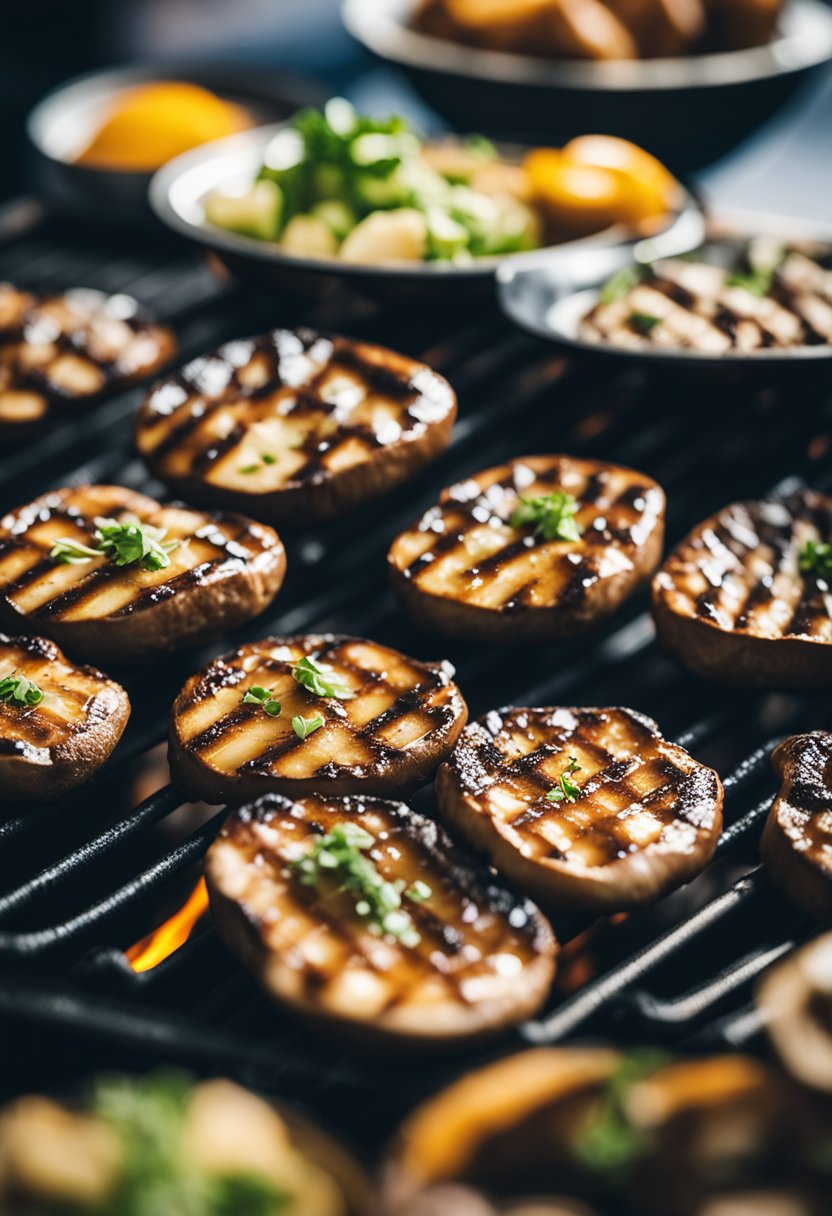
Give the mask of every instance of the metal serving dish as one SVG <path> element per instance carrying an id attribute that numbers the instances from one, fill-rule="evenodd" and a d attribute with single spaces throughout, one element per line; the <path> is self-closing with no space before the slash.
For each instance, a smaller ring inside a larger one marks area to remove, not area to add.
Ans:
<path id="1" fill-rule="evenodd" d="M 623 137 L 645 146 L 678 173 L 702 166 L 729 151 L 774 113 L 808 74 L 832 58 L 832 10 L 821 0 L 787 0 L 780 23 L 781 35 L 768 45 L 735 51 L 669 59 L 606 62 L 552 61 L 464 46 L 416 32 L 409 27 L 415 0 L 344 0 L 344 20 L 351 33 L 374 54 L 402 69 L 426 100 L 455 126 L 513 138 L 533 138 L 559 144 L 580 133 L 599 132 Z"/>
<path id="2" fill-rule="evenodd" d="M 507 316 L 524 330 L 551 341 L 561 347 L 599 357 L 651 363 L 671 369 L 675 367 L 711 369 L 804 367 L 815 368 L 832 358 L 832 345 L 764 349 L 747 352 L 731 350 L 717 354 L 678 347 L 622 347 L 610 342 L 588 340 L 579 334 L 580 321 L 598 301 L 600 288 L 618 270 L 633 262 L 676 256 L 683 251 L 661 238 L 626 247 L 590 250 L 577 257 L 567 250 L 555 252 L 535 264 L 509 260 L 499 269 L 497 277 L 500 305 Z M 806 224 L 762 217 L 755 223 L 746 219 L 741 229 L 726 220 L 709 222 L 708 239 L 695 245 L 702 252 L 702 260 L 724 265 L 733 263 L 752 236 L 767 234 L 786 240 L 816 242 L 832 247 L 828 230 L 823 233 Z"/>
<path id="3" fill-rule="evenodd" d="M 177 157 L 158 172 L 151 183 L 150 202 L 157 216 L 170 228 L 212 252 L 236 277 L 254 279 L 269 287 L 319 295 L 343 281 L 371 296 L 422 299 L 490 291 L 495 270 L 505 261 L 505 257 L 481 258 L 463 265 L 439 262 L 355 264 L 332 258 L 305 257 L 287 253 L 277 244 L 242 236 L 206 223 L 203 203 L 207 194 L 218 188 L 234 190 L 250 182 L 263 162 L 264 151 L 282 125 L 274 124 L 220 140 Z M 629 234 L 617 226 L 578 241 L 567 242 L 550 248 L 580 250 L 622 241 Z M 680 213 L 699 210 L 699 204 L 686 192 Z M 541 255 L 538 251 L 513 256 L 518 262 Z M 504 147 L 499 151 L 507 160 L 517 151 Z M 678 215 L 672 216 L 671 227 L 677 223 Z"/>
<path id="4" fill-rule="evenodd" d="M 156 81 L 181 81 L 198 84 L 250 111 L 256 124 L 284 119 L 303 104 L 318 105 L 323 98 L 320 88 L 308 79 L 284 71 L 275 74 L 236 64 L 200 64 L 173 60 L 105 71 L 79 77 L 48 94 L 29 114 L 27 128 L 35 184 L 42 195 L 61 210 L 94 223 L 105 223 L 110 227 L 156 224 L 147 203 L 147 192 L 154 171 L 118 171 L 78 164 L 76 160 L 116 97 L 137 86 Z"/>

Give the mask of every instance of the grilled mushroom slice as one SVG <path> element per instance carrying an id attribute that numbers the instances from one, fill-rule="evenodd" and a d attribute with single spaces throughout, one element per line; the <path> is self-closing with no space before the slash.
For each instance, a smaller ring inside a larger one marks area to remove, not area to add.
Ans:
<path id="1" fill-rule="evenodd" d="M 732 504 L 697 526 L 669 557 L 653 581 L 653 611 L 660 641 L 673 658 L 700 675 L 732 684 L 797 688 L 832 684 L 832 559 L 828 545 L 832 535 L 832 498 L 804 489 L 781 498 Z"/>
<path id="2" fill-rule="evenodd" d="M 516 1194 L 518 1187 L 571 1192 L 585 1175 L 575 1155 L 575 1142 L 589 1122 L 607 1086 L 621 1065 L 619 1053 L 603 1048 L 542 1048 L 516 1054 L 471 1072 L 423 1104 L 403 1124 L 385 1169 L 385 1193 L 394 1213 L 424 1191 L 454 1181 L 482 1186 L 501 1194 Z"/>
<path id="3" fill-rule="evenodd" d="M 646 905 L 695 876 L 711 859 L 722 828 L 723 789 L 717 773 L 695 761 L 684 749 L 665 740 L 652 720 L 632 710 L 621 708 L 515 708 L 491 712 L 466 728 L 449 760 L 439 769 L 436 787 L 442 819 L 488 855 L 498 870 L 547 909 L 579 908 L 603 912 Z"/>
<path id="4" fill-rule="evenodd" d="M 0 283 L 0 435 L 26 435 L 60 413 L 70 414 L 108 390 L 155 373 L 173 357 L 177 344 L 171 331 L 152 322 L 140 312 L 137 302 L 124 295 L 110 296 L 88 289 L 76 289 L 59 296 L 39 299 L 7 283 Z"/>
<path id="5" fill-rule="evenodd" d="M 503 642 L 532 641 L 580 633 L 611 614 L 655 568 L 662 554 L 665 496 L 653 479 L 617 465 L 562 456 L 539 456 L 519 459 L 481 473 L 443 491 L 438 505 L 428 510 L 418 523 L 396 537 L 387 558 L 395 592 L 418 621 L 458 636 Z"/>
<path id="6" fill-rule="evenodd" d="M 816 731 L 786 739 L 772 753 L 772 764 L 782 783 L 766 823 L 761 842 L 762 857 L 771 875 L 792 902 L 819 920 L 832 921 L 832 733 Z"/>
<path id="7" fill-rule="evenodd" d="M 174 779 L 190 798 L 238 804 L 269 791 L 297 797 L 306 794 L 403 793 L 426 783 L 451 750 L 467 719 L 467 708 L 447 662 L 423 663 L 370 640 L 342 636 L 308 635 L 250 643 L 223 656 L 188 681 L 172 707 L 169 758 Z"/>
<path id="8" fill-rule="evenodd" d="M 780 963 L 763 978 L 756 1002 L 762 1012 L 768 1034 L 783 1065 L 801 1084 L 832 1095 L 832 933 L 826 933 Z"/>
<path id="9" fill-rule="evenodd" d="M 53 643 L 42 638 L 12 638 L 0 633 L 0 802 L 19 800 L 48 800 L 82 784 L 103 764 L 117 745 L 130 715 L 130 702 L 124 689 L 97 670 L 72 664 Z"/>
<path id="10" fill-rule="evenodd" d="M 278 330 L 256 339 L 228 343 L 210 355 L 192 361 L 175 376 L 157 383 L 140 412 L 137 429 L 137 447 L 156 476 L 194 502 L 245 510 L 263 520 L 322 520 L 379 495 L 417 471 L 447 446 L 456 412 L 456 397 L 446 381 L 423 364 L 381 347 L 306 330 Z"/>
<path id="11" fill-rule="evenodd" d="M 438 1045 L 492 1034 L 534 1013 L 544 1001 L 553 978 L 556 943 L 547 922 L 532 904 L 507 892 L 452 842 L 437 825 L 402 804 L 372 797 L 330 798 L 314 795 L 292 802 L 278 795 L 267 795 L 233 813 L 207 855 L 206 875 L 215 923 L 226 944 L 247 963 L 272 995 L 295 1011 L 375 1039 Z"/>
<path id="12" fill-rule="evenodd" d="M 117 486 L 83 486 L 50 492 L 0 519 L 0 626 L 41 633 L 64 645 L 75 656 L 113 662 L 130 661 L 209 638 L 257 615 L 272 601 L 283 580 L 286 553 L 275 531 L 237 515 L 203 513 L 180 507 L 166 507 L 143 495 Z"/>

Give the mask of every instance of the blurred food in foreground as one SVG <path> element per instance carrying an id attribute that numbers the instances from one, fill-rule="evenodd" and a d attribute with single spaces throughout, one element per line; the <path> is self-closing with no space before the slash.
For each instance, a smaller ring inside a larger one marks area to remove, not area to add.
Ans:
<path id="1" fill-rule="evenodd" d="M 605 1048 L 538 1049 L 520 1054 L 475 1071 L 425 1103 L 406 1120 L 389 1160 L 384 1185 L 393 1216 L 443 1216 L 446 1211 L 473 1216 L 488 1216 L 493 1212 L 541 1216 L 593 1211 L 602 1216 L 764 1216 L 821 1216 L 828 1182 L 829 1147 L 832 1143 L 832 1111 L 778 1068 L 748 1056 L 729 1055 L 683 1060 L 652 1052 L 623 1053 Z M 455 1207 L 443 1207 L 438 1200 L 457 1189 Z"/>
<path id="2" fill-rule="evenodd" d="M 423 0 L 414 17 L 415 29 L 440 38 L 485 49 L 559 59 L 614 60 L 682 56 L 763 45 L 774 37 L 783 0 Z"/>
<path id="3" fill-rule="evenodd" d="M 254 125 L 251 116 L 245 109 L 196 84 L 176 81 L 161 81 L 125 90 L 115 97 L 91 140 L 77 158 L 78 165 L 101 169 L 131 172 L 146 172 L 155 170 L 172 158 L 199 145 L 242 131 Z"/>
<path id="4" fill-rule="evenodd" d="M 582 320 L 581 335 L 588 340 L 635 348 L 647 346 L 693 349 L 705 353 L 745 352 L 822 345 L 832 343 L 832 273 L 829 250 L 801 250 L 764 237 L 750 241 L 740 259 L 730 266 L 698 259 L 663 259 L 648 265 L 634 265 L 617 273 L 602 288 L 597 302 Z"/>
<path id="5" fill-rule="evenodd" d="M 808 1087 L 832 1096 L 832 933 L 825 933 L 783 961 L 763 978 L 757 997 L 757 1003 L 763 1015 L 768 1034 L 780 1058 L 791 1074 Z"/>
<path id="6" fill-rule="evenodd" d="M 151 1216 L 326 1216 L 345 1216 L 348 1207 L 340 1188 L 321 1163 L 309 1159 L 295 1143 L 290 1128 L 268 1103 L 228 1081 L 216 1080 L 193 1086 L 179 1074 L 159 1074 L 140 1080 L 109 1078 L 97 1083 L 88 1109 L 68 1109 L 44 1097 L 27 1096 L 8 1105 L 0 1116 L 0 1208 L 5 1216 Z"/>
<path id="7" fill-rule="evenodd" d="M 214 191 L 203 202 L 208 223 L 254 239 L 277 242 L 288 254 L 366 264 L 419 261 L 469 263 L 478 258 L 510 254 L 596 232 L 616 223 L 638 224 L 665 216 L 674 204 L 679 185 L 650 154 L 624 141 L 594 135 L 575 140 L 562 150 L 542 149 L 530 152 L 522 162 L 502 158 L 490 142 L 477 136 L 464 141 L 423 142 L 400 116 L 378 119 L 359 115 L 347 101 L 334 98 L 323 111 L 305 110 L 274 137 L 255 181 L 239 192 Z"/>

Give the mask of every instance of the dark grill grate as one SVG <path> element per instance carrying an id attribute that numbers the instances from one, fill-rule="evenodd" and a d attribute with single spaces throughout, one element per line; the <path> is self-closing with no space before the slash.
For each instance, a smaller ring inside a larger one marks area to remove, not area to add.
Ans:
<path id="1" fill-rule="evenodd" d="M 689 888 L 640 913 L 589 929 L 587 946 L 598 975 L 570 995 L 557 994 L 546 1014 L 500 1045 L 499 1050 L 592 1033 L 694 1046 L 748 1043 L 760 1030 L 748 997 L 761 970 L 812 933 L 813 925 L 785 904 L 756 866 L 757 839 L 774 790 L 768 756 L 774 741 L 796 730 L 829 725 L 829 699 L 733 692 L 712 688 L 673 667 L 657 652 L 643 594 L 588 640 L 525 651 L 469 646 L 419 632 L 403 615 L 386 589 L 384 555 L 394 534 L 418 515 L 443 485 L 510 456 L 548 450 L 602 456 L 641 468 L 666 487 L 671 540 L 732 498 L 763 494 L 788 478 L 822 482 L 829 449 L 832 390 L 822 379 L 770 383 L 669 376 L 599 361 L 569 365 L 550 349 L 511 330 L 492 309 L 405 310 L 336 297 L 318 305 L 257 295 L 214 277 L 200 260 L 172 247 L 128 252 L 86 242 L 31 212 L 29 231 L 0 249 L 0 276 L 39 291 L 81 284 L 134 294 L 179 332 L 183 358 L 277 323 L 311 323 L 387 343 L 430 362 L 449 377 L 460 395 L 460 419 L 450 451 L 412 483 L 326 528 L 285 530 L 290 573 L 273 611 L 238 633 L 234 640 L 313 629 L 365 634 L 423 658 L 450 657 L 474 717 L 496 704 L 626 704 L 654 716 L 664 731 L 720 770 L 726 783 L 726 829 L 715 864 Z M 171 834 L 181 800 L 170 785 L 133 804 L 137 762 L 165 737 L 168 706 L 187 675 L 226 646 L 224 641 L 203 652 L 174 656 L 155 670 L 121 674 L 135 707 L 132 723 L 112 762 L 90 787 L 43 808 L 13 808 L 0 819 L 3 881 L 0 885 L 0 1022 L 14 1030 L 28 1064 L 45 1044 L 91 1043 L 96 1063 L 126 1050 L 210 1070 L 225 1069 L 299 1098 L 372 1150 L 403 1107 L 472 1060 L 391 1064 L 380 1070 L 291 1022 L 264 999 L 207 928 L 153 971 L 135 975 L 122 953 L 176 905 L 222 818 L 215 812 Z M 0 453 L 0 506 L 7 508 L 66 481 L 109 480 L 160 494 L 131 450 L 131 422 L 141 391 L 133 389 L 21 451 Z M 588 926 L 565 922 L 555 927 L 565 942 Z M 431 793 L 423 791 L 417 803 L 430 811 Z"/>

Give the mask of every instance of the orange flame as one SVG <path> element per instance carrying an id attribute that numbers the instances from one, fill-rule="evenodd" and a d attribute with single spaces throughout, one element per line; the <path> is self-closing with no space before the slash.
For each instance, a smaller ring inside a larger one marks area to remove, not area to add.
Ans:
<path id="1" fill-rule="evenodd" d="M 155 930 L 127 950 L 126 956 L 134 971 L 141 972 L 148 971 L 159 964 L 187 941 L 195 925 L 208 909 L 209 903 L 207 890 L 204 879 L 200 879 L 187 901 L 175 914 Z"/>

